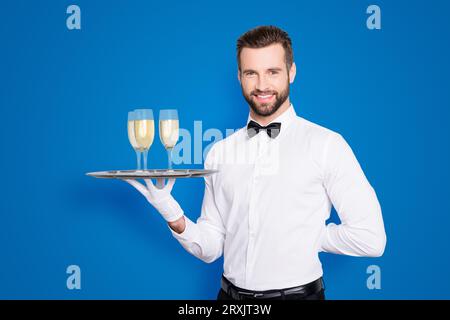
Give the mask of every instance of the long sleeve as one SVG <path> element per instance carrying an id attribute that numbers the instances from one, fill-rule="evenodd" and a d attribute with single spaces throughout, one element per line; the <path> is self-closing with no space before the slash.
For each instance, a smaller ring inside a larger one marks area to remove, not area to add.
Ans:
<path id="1" fill-rule="evenodd" d="M 386 237 L 381 209 L 375 191 L 369 183 L 364 174 L 355 156 L 350 147 L 341 135 L 333 133 L 328 141 L 324 155 L 324 185 L 330 200 L 336 210 L 341 221 L 339 225 L 330 222 L 325 228 L 322 239 L 321 248 L 325 252 L 355 256 L 380 257 L 384 252 L 386 241 Z"/>
<path id="2" fill-rule="evenodd" d="M 196 223 L 185 216 L 186 226 L 185 230 L 180 235 L 168 227 L 173 235 L 188 252 L 205 262 L 210 263 L 214 261 L 222 255 L 225 235 L 225 231 L 222 220 L 214 199 L 213 176 L 207 176 L 205 179 L 205 189 L 201 212 L 201 214 Z M 206 169 L 214 169 L 214 145 L 207 156 L 204 165 Z"/>

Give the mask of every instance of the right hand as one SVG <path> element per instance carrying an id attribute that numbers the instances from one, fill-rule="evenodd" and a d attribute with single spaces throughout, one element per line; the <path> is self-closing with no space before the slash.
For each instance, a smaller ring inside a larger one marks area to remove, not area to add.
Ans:
<path id="1" fill-rule="evenodd" d="M 175 179 L 171 178 L 165 186 L 161 188 L 157 188 L 150 179 L 144 179 L 146 186 L 133 179 L 123 179 L 138 190 L 147 200 L 163 217 L 167 222 L 172 222 L 177 220 L 181 218 L 184 213 L 182 209 L 178 203 L 171 194 L 171 192 L 175 182 Z M 158 179 L 160 181 L 164 179 Z"/>

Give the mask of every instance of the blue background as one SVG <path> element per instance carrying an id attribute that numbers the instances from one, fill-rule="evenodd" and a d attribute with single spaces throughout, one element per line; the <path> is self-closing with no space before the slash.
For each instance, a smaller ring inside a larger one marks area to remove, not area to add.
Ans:
<path id="1" fill-rule="evenodd" d="M 385 255 L 380 258 L 359 258 L 322 254 L 328 299 L 389 299 L 450 298 L 449 211 L 449 58 L 449 1 L 203 1 L 79 1 L 75 2 L 57 1 L 13 1 L 0 4 L 0 100 L 2 119 L 0 127 L 2 179 L 0 197 L 0 298 L 123 299 L 216 299 L 223 259 L 208 265 L 188 254 L 170 234 L 164 221 L 138 192 L 124 182 L 94 179 L 84 175 L 90 171 L 134 168 L 135 158 L 126 135 L 126 111 L 139 107 L 158 109 L 170 107 L 178 108 L 182 127 L 192 131 L 195 120 L 203 121 L 203 130 L 210 128 L 239 128 L 245 124 L 249 112 L 236 77 L 235 44 L 240 34 L 257 25 L 274 24 L 288 31 L 293 41 L 298 73 L 291 90 L 291 98 L 299 115 L 342 134 L 353 148 L 382 205 L 388 239 Z M 204 186 L 203 179 L 180 179 L 172 192 L 192 220 L 199 216 Z M 66 8 L 73 3 L 81 7 L 81 30 L 68 30 L 66 26 Z M 366 8 L 371 4 L 380 5 L 382 17 L 382 30 L 368 30 Z M 164 150 L 157 137 L 148 156 L 152 167 L 163 168 L 167 164 Z M 73 263 L 81 267 L 81 290 L 68 290 L 66 268 Z M 381 268 L 381 290 L 368 290 L 366 268 L 374 263 Z"/>

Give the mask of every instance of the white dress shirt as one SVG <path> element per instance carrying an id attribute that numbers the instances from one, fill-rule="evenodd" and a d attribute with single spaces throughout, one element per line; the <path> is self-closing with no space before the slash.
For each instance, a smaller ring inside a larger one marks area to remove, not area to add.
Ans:
<path id="1" fill-rule="evenodd" d="M 186 216 L 186 228 L 180 235 L 170 229 L 173 235 L 187 251 L 205 262 L 213 262 L 224 253 L 224 276 L 237 286 L 248 290 L 266 290 L 293 287 L 311 282 L 322 276 L 323 272 L 318 253 L 322 251 L 339 254 L 376 257 L 383 254 L 386 238 L 380 206 L 375 193 L 365 176 L 351 149 L 341 135 L 297 116 L 292 105 L 273 122 L 281 122 L 281 133 L 275 138 L 270 138 L 264 130 L 250 138 L 245 127 L 213 145 L 205 160 L 204 168 L 220 170 L 215 174 L 205 178 L 205 192 L 200 216 L 195 223 Z M 341 220 L 341 224 L 326 223 L 333 204 Z"/>

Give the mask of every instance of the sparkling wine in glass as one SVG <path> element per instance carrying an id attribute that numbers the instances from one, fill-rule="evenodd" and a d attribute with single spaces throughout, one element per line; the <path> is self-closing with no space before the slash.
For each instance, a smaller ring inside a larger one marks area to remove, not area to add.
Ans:
<path id="1" fill-rule="evenodd" d="M 136 142 L 138 149 L 143 155 L 143 169 L 147 171 L 147 159 L 148 151 L 153 142 L 154 138 L 154 122 L 153 113 L 152 109 L 134 109 L 135 116 L 134 125 L 134 134 Z"/>
<path id="2" fill-rule="evenodd" d="M 128 130 L 128 138 L 131 145 L 135 151 L 136 155 L 137 163 L 137 170 L 141 170 L 141 153 L 138 146 L 135 135 L 135 128 L 134 130 L 135 125 L 136 115 L 134 111 L 129 111 L 128 114 L 127 128 Z"/>
<path id="3" fill-rule="evenodd" d="M 172 171 L 172 162 L 171 155 L 173 147 L 175 146 L 179 138 L 179 126 L 178 113 L 176 109 L 164 109 L 160 110 L 159 117 L 159 133 L 160 139 L 162 143 L 167 151 L 168 157 L 168 169 Z"/>

